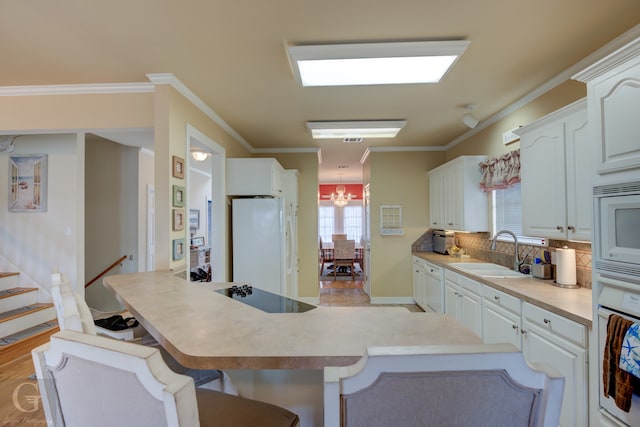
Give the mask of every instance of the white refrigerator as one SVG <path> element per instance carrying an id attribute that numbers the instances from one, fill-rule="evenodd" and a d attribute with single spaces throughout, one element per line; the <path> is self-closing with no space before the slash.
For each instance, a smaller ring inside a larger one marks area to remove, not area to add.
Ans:
<path id="1" fill-rule="evenodd" d="M 246 282 L 257 288 L 282 295 L 286 295 L 290 287 L 287 283 L 287 272 L 294 263 L 294 252 L 291 247 L 294 233 L 292 219 L 285 208 L 284 198 L 234 198 L 232 202 L 232 236 L 233 274 L 232 281 L 237 282 Z"/>

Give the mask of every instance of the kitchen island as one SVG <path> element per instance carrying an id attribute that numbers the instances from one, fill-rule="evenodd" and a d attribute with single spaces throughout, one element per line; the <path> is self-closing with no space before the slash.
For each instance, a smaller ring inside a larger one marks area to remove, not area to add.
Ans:
<path id="1" fill-rule="evenodd" d="M 401 307 L 319 307 L 303 313 L 267 313 L 214 291 L 230 287 L 232 283 L 191 283 L 177 277 L 170 272 L 149 272 L 104 277 L 104 283 L 160 344 L 164 347 L 183 365 L 194 368 L 223 369 L 230 375 L 242 395 L 281 405 L 295 412 L 301 417 L 302 425 L 321 425 L 323 372 L 324 366 L 346 366 L 357 362 L 365 353 L 367 346 L 390 346 L 480 344 L 481 340 L 449 316 L 441 314 L 411 312 Z"/>

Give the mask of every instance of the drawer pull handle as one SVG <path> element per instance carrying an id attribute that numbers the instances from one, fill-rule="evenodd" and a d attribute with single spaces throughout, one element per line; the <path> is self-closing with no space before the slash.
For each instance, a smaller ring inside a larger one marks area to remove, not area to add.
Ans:
<path id="1" fill-rule="evenodd" d="M 514 324 L 513 323 L 512 328 L 517 331 L 518 330 L 518 326 Z"/>
<path id="2" fill-rule="evenodd" d="M 498 296 L 494 296 L 494 298 L 496 301 L 500 301 L 500 297 Z"/>
<path id="3" fill-rule="evenodd" d="M 550 324 L 551 322 L 551 320 L 544 318 L 543 320 L 545 324 Z"/>
<path id="4" fill-rule="evenodd" d="M 526 330 L 521 329 L 521 334 L 524 335 L 526 334 Z"/>

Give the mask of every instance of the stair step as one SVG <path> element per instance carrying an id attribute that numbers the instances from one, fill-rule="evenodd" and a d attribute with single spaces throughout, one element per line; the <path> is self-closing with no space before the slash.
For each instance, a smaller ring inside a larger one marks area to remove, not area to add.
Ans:
<path id="1" fill-rule="evenodd" d="M 30 354 L 32 349 L 44 343 L 48 342 L 51 335 L 59 330 L 57 320 L 52 320 L 47 322 L 41 323 L 29 328 L 8 336 L 0 340 L 0 366 L 26 355 Z"/>
<path id="2" fill-rule="evenodd" d="M 50 303 L 36 303 L 26 306 L 17 308 L 6 312 L 0 313 L 0 339 L 20 331 L 57 318 L 54 305 Z"/>
<path id="3" fill-rule="evenodd" d="M 13 288 L 0 291 L 0 313 L 9 311 L 36 303 L 37 294 L 38 288 Z"/>
<path id="4" fill-rule="evenodd" d="M 0 272 L 0 290 L 4 290 L 16 287 L 17 285 L 17 281 L 19 274 L 18 272 Z"/>

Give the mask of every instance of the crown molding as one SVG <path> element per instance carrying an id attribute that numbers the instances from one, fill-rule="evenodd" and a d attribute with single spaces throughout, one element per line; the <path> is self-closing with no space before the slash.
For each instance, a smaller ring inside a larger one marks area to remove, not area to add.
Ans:
<path id="1" fill-rule="evenodd" d="M 91 84 L 44 85 L 14 86 L 8 86 L 0 87 L 0 96 L 31 96 L 54 95 L 70 95 L 93 94 L 124 93 L 143 93 L 154 92 L 155 88 L 154 84 L 141 82 L 143 83 L 115 83 Z"/>
<path id="2" fill-rule="evenodd" d="M 247 149 L 250 153 L 255 153 L 256 149 L 250 145 L 247 141 L 200 98 L 171 73 L 151 73 L 146 76 L 153 84 L 166 84 L 170 85 L 197 107 L 201 111 L 223 129 L 235 140 Z"/>

